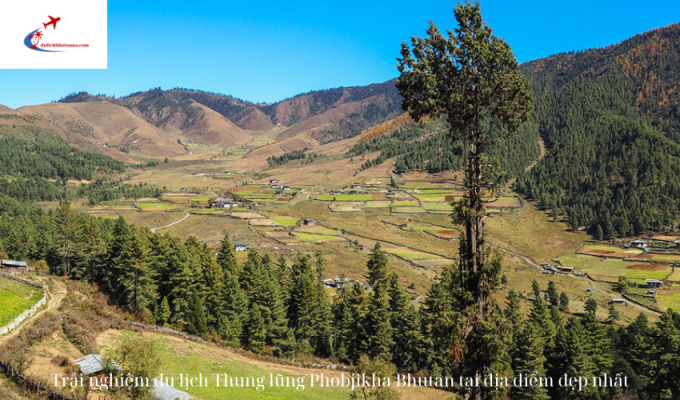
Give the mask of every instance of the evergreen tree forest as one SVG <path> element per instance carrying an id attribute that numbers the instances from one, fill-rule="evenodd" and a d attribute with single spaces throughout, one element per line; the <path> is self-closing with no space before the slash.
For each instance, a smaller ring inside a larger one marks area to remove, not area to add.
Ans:
<path id="1" fill-rule="evenodd" d="M 563 213 L 573 229 L 583 228 L 604 239 L 643 234 L 655 231 L 674 231 L 680 196 L 680 162 L 678 158 L 680 137 L 678 95 L 672 89 L 680 75 L 680 26 L 674 25 L 643 34 L 608 48 L 559 55 L 525 64 L 523 70 L 530 80 L 535 97 L 535 116 L 548 150 L 547 155 L 528 173 L 520 175 L 516 184 L 517 190 L 531 198 L 540 200 L 544 208 Z"/>
<path id="2" fill-rule="evenodd" d="M 0 256 L 16 259 L 46 260 L 52 274 L 95 284 L 108 296 L 110 303 L 130 312 L 141 321 L 171 327 L 257 353 L 289 358 L 312 355 L 355 365 L 365 356 L 394 364 L 398 371 L 437 376 L 458 376 L 464 372 L 452 351 L 454 332 L 464 327 L 460 302 L 465 301 L 458 265 L 445 266 L 429 291 L 424 304 L 418 310 L 391 270 L 385 253 L 376 245 L 367 262 L 366 284 L 345 284 L 332 299 L 323 283 L 325 262 L 321 253 L 276 259 L 251 251 L 244 263 L 238 263 L 230 240 L 226 236 L 218 252 L 190 237 L 184 240 L 130 224 L 122 218 L 106 219 L 75 212 L 66 204 L 46 213 L 37 207 L 0 194 Z M 518 294 L 510 290 L 506 301 L 501 301 L 500 315 L 507 329 L 500 333 L 499 351 L 503 366 L 501 370 L 510 377 L 535 373 L 557 380 L 564 374 L 592 377 L 624 375 L 628 377 L 628 388 L 589 388 L 579 393 L 557 387 L 512 387 L 509 394 L 512 399 L 608 399 L 631 398 L 647 399 L 676 398 L 680 395 L 680 314 L 669 310 L 654 324 L 649 323 L 644 314 L 627 327 L 616 327 L 596 320 L 597 303 L 588 307 L 584 316 L 565 319 L 559 308 L 568 308 L 568 301 L 550 287 L 537 289 L 548 291 L 547 302 L 537 295 L 527 317 L 522 313 Z"/>
<path id="3" fill-rule="evenodd" d="M 70 200 L 87 197 L 91 205 L 104 201 L 122 198 L 159 197 L 164 190 L 145 183 L 135 185 L 124 183 L 121 178 L 115 179 L 110 176 L 124 173 L 128 167 L 141 167 L 137 165 L 129 165 L 105 155 L 81 150 L 67 144 L 45 132 L 37 130 L 35 135 L 28 135 L 27 139 L 11 136 L 0 136 L 0 193 L 25 201 L 37 201 Z M 77 187 L 66 185 L 69 180 L 92 181 Z"/>

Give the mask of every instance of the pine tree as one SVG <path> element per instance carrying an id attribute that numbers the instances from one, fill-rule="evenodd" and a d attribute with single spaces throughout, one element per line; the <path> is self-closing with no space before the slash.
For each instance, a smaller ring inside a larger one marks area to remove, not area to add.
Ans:
<path id="1" fill-rule="evenodd" d="M 97 271 L 104 266 L 106 251 L 106 242 L 102 241 L 103 235 L 101 229 L 96 219 L 90 218 L 84 221 L 80 230 L 80 236 L 76 248 L 76 267 L 73 274 L 75 278 L 86 282 L 93 283 L 97 280 Z"/>
<path id="2" fill-rule="evenodd" d="M 265 338 L 266 340 L 265 325 L 264 320 L 260 312 L 259 306 L 256 304 L 252 304 L 247 315 L 244 325 L 242 341 L 245 345 L 246 349 L 250 350 L 258 354 L 264 354 Z"/>
<path id="3" fill-rule="evenodd" d="M 158 312 L 156 318 L 157 323 L 161 325 L 163 325 L 170 320 L 171 314 L 171 312 L 167 298 L 168 297 L 163 297 L 162 301 L 159 308 L 158 307 Z"/>
<path id="4" fill-rule="evenodd" d="M 608 318 L 607 320 L 610 324 L 614 325 L 620 318 L 620 313 L 613 303 L 609 305 L 608 314 Z"/>
<path id="5" fill-rule="evenodd" d="M 526 78 L 519 72 L 518 64 L 507 43 L 494 35 L 482 18 L 479 4 L 467 2 L 456 6 L 454 13 L 459 27 L 446 38 L 431 22 L 427 38 L 412 38 L 413 51 L 403 42 L 398 68 L 400 73 L 396 86 L 403 98 L 402 106 L 416 122 L 427 116 L 445 118 L 449 125 L 448 136 L 455 142 L 467 147 L 464 168 L 465 174 L 466 196 L 455 204 L 452 215 L 454 222 L 465 225 L 465 240 L 460 242 L 460 269 L 465 270 L 465 279 L 460 282 L 472 296 L 475 304 L 466 304 L 467 319 L 473 323 L 472 332 L 464 333 L 465 340 L 484 346 L 503 342 L 500 326 L 491 329 L 488 324 L 503 324 L 500 311 L 490 298 L 500 280 L 501 261 L 488 257 L 484 235 L 485 212 L 482 193 L 485 186 L 496 183 L 500 178 L 499 170 L 493 171 L 488 166 L 496 164 L 487 155 L 488 145 L 503 141 L 515 131 L 521 123 L 527 120 L 531 109 L 531 96 Z M 476 353 L 464 360 L 465 373 L 486 375 L 497 362 L 504 357 L 504 352 L 475 348 Z M 487 390 L 473 388 L 473 399 L 480 400 Z M 493 397 L 504 397 L 502 389 L 487 394 Z"/>
<path id="6" fill-rule="evenodd" d="M 568 309 L 569 307 L 569 298 L 567 294 L 568 293 L 562 292 L 560 296 L 559 302 L 559 306 L 560 310 L 564 311 Z"/>
<path id="7" fill-rule="evenodd" d="M 119 285 L 119 278 L 123 273 L 120 261 L 123 252 L 131 235 L 131 230 L 125 219 L 121 216 L 115 222 L 112 234 L 112 239 L 109 243 L 109 247 L 107 252 L 108 256 L 108 263 L 110 267 L 105 269 L 101 280 L 103 290 L 113 297 L 114 302 L 118 302 L 122 291 Z"/>
<path id="8" fill-rule="evenodd" d="M 217 259 L 218 264 L 222 267 L 223 270 L 226 274 L 227 269 L 233 276 L 238 276 L 240 272 L 240 267 L 237 261 L 235 252 L 231 242 L 229 240 L 228 235 L 225 234 L 220 249 L 218 250 Z"/>
<path id="9" fill-rule="evenodd" d="M 420 356 L 424 350 L 419 318 L 414 306 L 410 303 L 399 283 L 399 279 L 397 273 L 392 273 L 389 278 L 389 294 L 390 316 L 394 345 L 392 352 L 392 360 L 400 370 L 419 370 Z"/>
<path id="10" fill-rule="evenodd" d="M 550 304 L 550 305 L 555 306 L 559 305 L 559 295 L 555 284 L 554 281 L 549 281 L 548 290 L 547 289 L 548 300 Z"/>
<path id="11" fill-rule="evenodd" d="M 132 235 L 129 241 L 127 242 L 119 261 L 122 274 L 119 278 L 119 285 L 123 291 L 123 304 L 133 311 L 135 314 L 140 315 L 145 312 L 149 312 L 157 297 L 157 288 L 153 270 L 151 269 L 148 242 L 138 228 Z"/>
<path id="12" fill-rule="evenodd" d="M 506 315 L 509 321 L 512 323 L 514 332 L 517 332 L 520 325 L 523 319 L 523 315 L 521 309 L 520 299 L 517 293 L 514 289 L 511 289 L 507 296 L 508 305 L 506 309 Z"/>
<path id="13" fill-rule="evenodd" d="M 654 342 L 656 349 L 655 357 L 657 366 L 654 383 L 654 392 L 660 394 L 659 398 L 677 398 L 680 394 L 680 383 L 678 379 L 680 375 L 680 334 L 677 327 L 678 323 L 678 315 L 669 309 L 661 315 L 656 325 L 656 339 Z"/>
<path id="14" fill-rule="evenodd" d="M 185 328 L 188 333 L 195 335 L 202 335 L 207 333 L 207 326 L 204 308 L 197 291 L 193 290 L 188 302 L 188 312 L 185 317 L 186 321 L 186 326 Z"/>
<path id="15" fill-rule="evenodd" d="M 586 313 L 589 313 L 596 314 L 598 306 L 597 302 L 592 298 L 589 298 L 585 303 L 585 309 Z"/>
<path id="16" fill-rule="evenodd" d="M 546 303 L 539 296 L 535 301 L 530 313 L 530 321 L 535 324 L 539 335 L 542 337 L 544 345 L 548 350 L 552 348 L 554 342 L 556 331 L 555 326 L 551 318 L 549 310 Z"/>
<path id="17" fill-rule="evenodd" d="M 532 282 L 532 289 L 533 293 L 536 298 L 540 297 L 540 294 L 541 292 L 539 284 L 535 278 Z"/>
<path id="18" fill-rule="evenodd" d="M 209 326 L 216 326 L 222 312 L 222 302 L 224 294 L 224 281 L 223 270 L 217 263 L 214 257 L 209 253 L 210 249 L 206 247 L 204 250 L 206 252 L 203 263 L 203 281 L 205 296 L 205 302 L 207 318 L 207 322 Z"/>
<path id="19" fill-rule="evenodd" d="M 512 353 L 512 365 L 515 377 L 530 377 L 533 373 L 537 377 L 545 376 L 546 370 L 544 366 L 546 360 L 543 354 L 543 340 L 539 332 L 534 328 L 534 324 L 527 324 L 514 336 L 514 347 Z M 536 400 L 549 399 L 547 388 L 538 386 L 527 386 L 517 385 L 512 387 L 510 393 L 510 397 L 514 400 Z"/>
<path id="20" fill-rule="evenodd" d="M 54 216 L 57 238 L 57 243 L 59 250 L 59 254 L 63 260 L 62 269 L 64 276 L 69 276 L 71 269 L 71 259 L 75 251 L 77 238 L 80 230 L 80 226 L 76 212 L 72 210 L 67 203 L 57 208 Z"/>
<path id="21" fill-rule="evenodd" d="M 367 283 L 374 287 L 378 285 L 386 285 L 389 271 L 387 265 L 388 265 L 388 261 L 387 257 L 381 249 L 379 241 L 376 243 L 367 264 L 367 268 L 369 271 L 367 278 Z"/>

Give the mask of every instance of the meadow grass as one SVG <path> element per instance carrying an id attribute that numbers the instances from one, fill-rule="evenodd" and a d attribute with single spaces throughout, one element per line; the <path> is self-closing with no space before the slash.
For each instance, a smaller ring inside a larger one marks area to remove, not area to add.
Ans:
<path id="1" fill-rule="evenodd" d="M 304 226 L 304 225 L 299 228 L 295 231 L 298 232 L 316 234 L 337 236 L 341 234 L 341 232 L 337 230 L 332 229 L 321 226 Z"/>
<path id="2" fill-rule="evenodd" d="M 418 207 L 420 206 L 419 202 L 415 201 L 397 201 L 399 202 L 394 202 L 392 203 L 392 207 Z"/>
<path id="3" fill-rule="evenodd" d="M 306 242 L 318 243 L 332 241 L 344 241 L 345 239 L 341 237 L 337 236 L 326 235 L 306 233 L 302 232 L 293 232 L 291 233 L 301 241 Z"/>
<path id="4" fill-rule="evenodd" d="M 443 211 L 448 211 L 452 210 L 452 206 L 448 203 L 445 202 L 441 203 L 425 203 L 422 205 L 424 209 L 428 210 Z"/>
<path id="5" fill-rule="evenodd" d="M 387 253 L 395 255 L 400 257 L 406 260 L 415 260 L 430 259 L 441 258 L 440 256 L 432 255 L 434 254 L 423 253 L 416 250 L 405 248 L 384 248 L 383 250 Z"/>
<path id="6" fill-rule="evenodd" d="M 391 203 L 391 201 L 366 201 L 364 208 L 386 208 L 390 207 Z"/>
<path id="7" fill-rule="evenodd" d="M 287 216 L 276 216 L 269 218 L 278 224 L 280 225 L 287 226 L 296 226 L 296 225 L 299 220 L 299 218 Z"/>
<path id="8" fill-rule="evenodd" d="M 178 207 L 175 205 L 159 203 L 141 203 L 136 206 L 142 209 L 175 209 Z"/>
<path id="9" fill-rule="evenodd" d="M 373 200 L 373 196 L 369 194 L 357 194 L 353 195 L 347 194 L 336 195 L 330 194 L 320 194 L 312 197 L 312 199 L 316 200 L 325 201 L 369 201 Z"/>

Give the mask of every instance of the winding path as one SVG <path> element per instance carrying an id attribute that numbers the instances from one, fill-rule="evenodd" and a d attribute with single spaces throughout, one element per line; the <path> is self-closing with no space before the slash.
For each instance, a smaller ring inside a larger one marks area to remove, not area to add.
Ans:
<path id="1" fill-rule="evenodd" d="M 155 233 L 156 232 L 159 230 L 163 229 L 168 228 L 185 220 L 190 217 L 191 214 L 187 213 L 184 217 L 176 221 L 164 226 L 153 228 L 150 230 Z"/>

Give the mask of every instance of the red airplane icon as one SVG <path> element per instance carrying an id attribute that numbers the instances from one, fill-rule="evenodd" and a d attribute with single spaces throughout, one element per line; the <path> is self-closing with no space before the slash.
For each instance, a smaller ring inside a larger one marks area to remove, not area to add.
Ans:
<path id="1" fill-rule="evenodd" d="M 48 23 L 43 23 L 45 30 L 49 25 L 53 25 L 54 29 L 56 29 L 56 23 L 62 19 L 59 17 L 55 18 L 51 16 L 48 16 L 50 20 Z"/>

